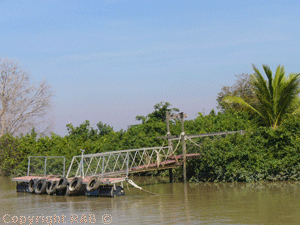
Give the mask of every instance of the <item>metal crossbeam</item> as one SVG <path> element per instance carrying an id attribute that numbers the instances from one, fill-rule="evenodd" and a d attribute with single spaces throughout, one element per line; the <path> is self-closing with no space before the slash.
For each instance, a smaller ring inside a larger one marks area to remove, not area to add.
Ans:
<path id="1" fill-rule="evenodd" d="M 188 135 L 184 135 L 188 138 L 205 137 L 213 136 L 226 135 L 236 133 L 240 132 L 238 133 L 244 134 L 245 131 L 244 130 L 240 130 L 238 131 L 226 131 L 210 133 L 200 134 Z M 175 140 L 179 140 L 183 137 L 180 135 L 172 135 L 174 136 L 169 136 L 157 137 L 157 139 L 164 139 Z"/>

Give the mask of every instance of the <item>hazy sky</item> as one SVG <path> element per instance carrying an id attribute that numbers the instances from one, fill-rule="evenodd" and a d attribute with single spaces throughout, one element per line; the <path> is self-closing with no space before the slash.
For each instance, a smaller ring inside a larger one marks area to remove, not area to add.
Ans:
<path id="1" fill-rule="evenodd" d="M 300 30 L 300 5 L 298 1 L 240 1 L 201 1 L 151 0 L 125 1 L 110 0 L 102 1 L 50 0 L 19 1 L 1 0 L 0 5 L 0 57 L 6 57 L 19 62 L 22 67 L 31 74 L 33 83 L 46 79 L 55 93 L 54 102 L 55 123 L 54 132 L 63 135 L 67 134 L 66 124 L 70 122 L 76 126 L 89 119 L 93 127 L 100 121 L 113 126 L 114 130 L 127 129 L 127 125 L 139 123 L 135 120 L 135 115 L 146 115 L 152 111 L 155 104 L 162 101 L 166 101 L 188 114 L 188 119 L 194 119 L 199 111 L 208 113 L 212 108 L 216 108 L 216 98 L 223 85 L 232 85 L 235 80 L 234 74 L 252 73 L 252 62 L 260 69 L 262 64 L 268 64 L 273 71 L 280 64 L 285 66 L 287 73 L 300 71 Z"/>

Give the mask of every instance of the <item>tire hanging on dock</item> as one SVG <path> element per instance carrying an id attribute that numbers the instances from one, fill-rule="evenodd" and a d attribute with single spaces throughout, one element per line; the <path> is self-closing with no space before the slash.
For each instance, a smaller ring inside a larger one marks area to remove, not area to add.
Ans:
<path id="1" fill-rule="evenodd" d="M 34 193 L 35 191 L 35 187 L 38 179 L 31 179 L 29 183 L 28 188 L 29 193 Z"/>
<path id="2" fill-rule="evenodd" d="M 78 177 L 75 177 L 70 183 L 68 187 L 69 188 L 69 192 L 71 193 L 75 193 L 79 191 L 82 185 L 82 179 Z"/>
<path id="3" fill-rule="evenodd" d="M 61 178 L 60 179 L 57 183 L 56 186 L 57 191 L 58 190 L 62 190 L 67 187 L 68 182 L 67 178 L 63 177 Z"/>
<path id="4" fill-rule="evenodd" d="M 99 177 L 92 177 L 89 181 L 86 187 L 86 190 L 91 192 L 92 191 L 93 191 L 99 188 L 100 184 L 101 184 L 100 179 Z"/>
<path id="5" fill-rule="evenodd" d="M 120 186 L 116 186 L 116 189 L 114 191 L 114 195 L 119 196 L 124 196 L 125 194 L 124 188 Z"/>
<path id="6" fill-rule="evenodd" d="M 55 193 L 56 191 L 56 189 L 57 181 L 47 181 L 46 188 L 46 190 L 47 194 L 51 195 Z"/>
<path id="7" fill-rule="evenodd" d="M 35 193 L 38 194 L 42 194 L 46 192 L 46 186 L 47 182 L 46 179 L 39 179 L 36 184 L 35 189 Z"/>

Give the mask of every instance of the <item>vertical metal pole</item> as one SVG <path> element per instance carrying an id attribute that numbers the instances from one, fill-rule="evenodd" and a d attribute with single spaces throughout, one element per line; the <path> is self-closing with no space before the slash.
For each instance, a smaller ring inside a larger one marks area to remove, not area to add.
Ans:
<path id="1" fill-rule="evenodd" d="M 187 181 L 186 170 L 186 145 L 185 140 L 184 125 L 184 114 L 182 111 L 180 114 L 181 118 L 181 122 L 182 134 L 182 139 L 183 155 L 183 175 L 184 183 L 188 182 Z"/>
<path id="2" fill-rule="evenodd" d="M 65 157 L 62 159 L 64 159 L 63 162 L 64 160 L 63 165 L 63 177 L 65 177 Z"/>
<path id="3" fill-rule="evenodd" d="M 45 155 L 45 163 L 44 172 L 44 176 L 46 176 L 46 169 L 47 161 L 47 157 Z"/>
<path id="4" fill-rule="evenodd" d="M 101 178 L 103 178 L 104 170 L 104 156 L 102 156 L 102 165 Z"/>
<path id="5" fill-rule="evenodd" d="M 128 175 L 129 171 L 128 172 L 129 168 L 129 154 L 127 151 L 127 160 L 126 164 L 127 164 L 126 176 L 128 179 Z"/>
<path id="6" fill-rule="evenodd" d="M 80 150 L 82 151 L 81 164 L 81 175 L 83 179 L 84 177 L 84 173 L 83 160 L 83 155 L 85 150 L 81 149 Z"/>
<path id="7" fill-rule="evenodd" d="M 69 177 L 73 164 L 75 160 L 75 155 L 72 159 L 71 164 L 70 163 L 69 167 L 66 177 L 67 179 Z"/>
<path id="8" fill-rule="evenodd" d="M 169 112 L 170 111 L 165 112 L 167 113 L 166 117 L 167 123 L 167 137 L 171 136 L 169 122 L 170 117 Z M 170 150 L 171 147 L 171 141 L 168 137 L 168 146 Z"/>
<path id="9" fill-rule="evenodd" d="M 171 136 L 169 122 L 170 117 L 168 109 L 166 113 L 167 131 L 167 137 Z M 172 169 L 169 169 L 169 182 L 172 183 L 173 183 L 173 176 Z M 170 139 L 168 137 L 168 142 L 169 154 L 173 154 L 173 151 L 171 152 L 170 153 L 171 145 L 172 144 Z M 169 158 L 169 155 L 168 156 Z"/>
<path id="10" fill-rule="evenodd" d="M 170 114 L 169 116 L 169 111 L 166 111 L 166 116 L 167 130 L 167 136 L 170 136 L 170 131 L 169 124 Z"/>
<path id="11" fill-rule="evenodd" d="M 30 156 L 28 156 L 28 163 L 27 176 L 29 176 L 30 170 Z"/>

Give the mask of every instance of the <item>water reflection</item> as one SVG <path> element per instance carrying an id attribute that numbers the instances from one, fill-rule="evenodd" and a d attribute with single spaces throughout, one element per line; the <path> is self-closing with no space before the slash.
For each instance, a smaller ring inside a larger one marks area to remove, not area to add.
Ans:
<path id="1" fill-rule="evenodd" d="M 66 224 L 76 224 L 76 220 L 71 223 L 71 218 L 73 214 L 78 215 L 78 223 L 82 215 L 89 216 L 90 214 L 95 216 L 97 224 L 102 224 L 102 216 L 109 213 L 112 217 L 112 224 L 298 224 L 300 220 L 299 207 L 300 209 L 300 198 L 299 194 L 300 182 L 248 183 L 195 183 L 189 184 L 177 183 L 169 184 L 167 178 L 132 177 L 134 181 L 145 189 L 159 195 L 151 195 L 134 188 L 124 186 L 127 195 L 113 198 L 81 196 L 60 196 L 38 195 L 15 192 L 15 183 L 10 181 L 10 178 L 6 178 L 0 177 L 0 222 L 5 214 L 13 216 L 59 216 L 63 215 L 66 216 Z"/>

